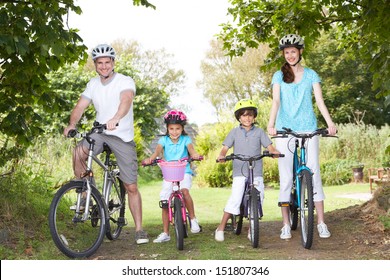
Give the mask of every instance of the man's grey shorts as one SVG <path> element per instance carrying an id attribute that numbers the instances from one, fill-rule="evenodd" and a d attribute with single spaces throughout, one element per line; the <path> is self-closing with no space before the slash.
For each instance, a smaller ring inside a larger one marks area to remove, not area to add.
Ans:
<path id="1" fill-rule="evenodd" d="M 120 170 L 120 178 L 124 183 L 128 184 L 132 184 L 137 183 L 138 165 L 137 157 L 136 148 L 135 142 L 133 140 L 129 142 L 125 142 L 118 137 L 112 135 L 98 134 L 91 134 L 91 138 L 95 140 L 94 154 L 97 155 L 103 152 L 103 143 L 107 144 L 115 155 L 118 166 Z M 84 138 L 82 142 L 83 146 L 88 148 L 89 144 Z"/>

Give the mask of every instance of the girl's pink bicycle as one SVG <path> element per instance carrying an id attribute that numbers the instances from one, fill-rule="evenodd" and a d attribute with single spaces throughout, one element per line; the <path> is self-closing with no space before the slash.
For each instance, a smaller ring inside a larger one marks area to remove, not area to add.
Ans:
<path id="1" fill-rule="evenodd" d="M 175 229 L 176 245 L 178 250 L 184 250 L 184 238 L 188 237 L 188 225 L 191 226 L 189 217 L 186 211 L 185 201 L 182 193 L 180 189 L 180 181 L 184 180 L 185 171 L 187 163 L 195 160 L 191 158 L 184 158 L 178 161 L 166 161 L 162 159 L 157 159 L 153 160 L 151 164 L 146 164 L 142 163 L 143 166 L 147 166 L 158 165 L 161 169 L 164 180 L 172 182 L 172 192 L 169 198 L 168 203 L 169 222 L 173 225 Z M 202 157 L 196 160 L 202 160 L 204 158 Z"/>

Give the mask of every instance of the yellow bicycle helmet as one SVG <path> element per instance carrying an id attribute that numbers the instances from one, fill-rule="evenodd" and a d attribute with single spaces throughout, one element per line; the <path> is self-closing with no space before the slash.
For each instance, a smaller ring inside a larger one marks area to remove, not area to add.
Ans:
<path id="1" fill-rule="evenodd" d="M 254 110 L 254 114 L 256 118 L 257 116 L 257 108 L 255 104 L 252 100 L 248 99 L 242 99 L 235 104 L 234 113 L 237 120 L 239 120 L 241 110 Z"/>

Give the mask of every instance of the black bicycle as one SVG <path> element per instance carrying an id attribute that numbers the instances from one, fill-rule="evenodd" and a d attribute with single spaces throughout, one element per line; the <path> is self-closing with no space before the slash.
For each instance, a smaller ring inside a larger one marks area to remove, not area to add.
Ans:
<path id="1" fill-rule="evenodd" d="M 259 155 L 250 157 L 242 155 L 235 154 L 231 154 L 227 156 L 222 160 L 226 161 L 233 160 L 237 160 L 244 161 L 248 163 L 248 173 L 246 177 L 245 190 L 243 194 L 242 201 L 240 207 L 240 215 L 232 215 L 232 228 L 236 235 L 240 235 L 242 230 L 243 219 L 244 217 L 248 219 L 250 224 L 250 240 L 253 248 L 257 248 L 259 245 L 259 235 L 260 237 L 259 221 L 263 216 L 263 211 L 261 202 L 260 193 L 254 186 L 254 178 L 253 171 L 255 164 L 255 162 L 260 160 L 265 157 L 283 157 L 283 154 L 273 154 L 268 151 L 264 151 L 262 155 Z"/>
<path id="2" fill-rule="evenodd" d="M 126 192 L 123 184 L 119 177 L 119 170 L 115 161 L 112 160 L 112 152 L 108 146 L 104 144 L 103 155 L 104 153 L 104 162 L 93 154 L 95 144 L 94 140 L 90 137 L 93 133 L 101 133 L 106 129 L 106 125 L 95 122 L 91 130 L 80 135 L 76 130 L 69 131 L 68 137 L 77 138 L 82 137 L 89 143 L 88 156 L 86 170 L 81 179 L 77 180 L 72 180 L 61 187 L 55 195 L 52 201 L 49 212 L 49 224 L 50 230 L 54 243 L 62 253 L 71 258 L 83 258 L 88 257 L 95 253 L 102 243 L 105 235 L 109 240 L 114 240 L 118 238 L 122 229 L 127 223 L 125 218 L 126 200 Z M 102 193 L 99 191 L 94 179 L 94 173 L 91 166 L 93 162 L 97 163 L 103 170 L 103 182 Z"/>

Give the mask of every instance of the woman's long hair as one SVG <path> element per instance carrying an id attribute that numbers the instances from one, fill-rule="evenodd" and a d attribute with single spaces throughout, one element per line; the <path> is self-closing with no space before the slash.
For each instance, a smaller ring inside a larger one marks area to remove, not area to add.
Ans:
<path id="1" fill-rule="evenodd" d="M 294 81 L 295 77 L 294 73 L 290 65 L 286 62 L 282 65 L 281 70 L 283 74 L 283 81 L 286 83 L 292 83 Z"/>

